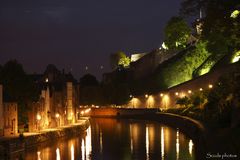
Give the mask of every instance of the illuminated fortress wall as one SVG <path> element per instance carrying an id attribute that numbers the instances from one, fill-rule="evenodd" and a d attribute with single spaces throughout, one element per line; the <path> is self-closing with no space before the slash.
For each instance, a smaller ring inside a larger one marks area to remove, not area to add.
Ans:
<path id="1" fill-rule="evenodd" d="M 219 78 L 220 76 L 233 70 L 236 66 L 237 65 L 232 64 L 227 67 L 225 67 L 215 70 L 197 78 L 186 82 L 176 86 L 163 91 L 160 91 L 156 94 L 151 95 L 146 93 L 145 95 L 135 97 L 133 96 L 132 95 L 131 99 L 128 104 L 123 107 L 134 108 L 159 108 L 164 109 L 176 107 L 176 101 L 177 99 L 182 97 L 189 96 L 195 92 L 197 92 L 212 89 Z"/>

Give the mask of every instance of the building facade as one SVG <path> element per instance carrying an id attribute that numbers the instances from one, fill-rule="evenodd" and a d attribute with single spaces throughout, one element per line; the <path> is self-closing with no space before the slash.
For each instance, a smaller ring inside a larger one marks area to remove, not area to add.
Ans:
<path id="1" fill-rule="evenodd" d="M 4 86 L 0 85 L 0 136 L 18 135 L 18 107 L 17 103 L 13 102 L 3 102 L 3 87 Z"/>
<path id="2" fill-rule="evenodd" d="M 63 71 L 62 73 L 52 66 L 49 68 L 51 69 L 47 69 L 42 76 L 38 76 L 38 80 L 37 78 L 36 81 L 38 85 L 41 90 L 40 95 L 38 101 L 31 104 L 30 105 L 31 110 L 28 115 L 29 119 L 29 132 L 33 132 L 44 129 L 60 127 L 61 126 L 70 124 L 75 123 L 76 119 L 76 109 L 79 105 L 78 85 L 74 79 L 70 74 L 65 74 Z"/>

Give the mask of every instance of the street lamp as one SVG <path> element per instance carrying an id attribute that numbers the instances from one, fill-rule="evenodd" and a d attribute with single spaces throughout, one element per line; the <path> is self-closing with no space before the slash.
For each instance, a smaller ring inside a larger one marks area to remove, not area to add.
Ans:
<path id="1" fill-rule="evenodd" d="M 41 115 L 39 114 L 38 113 L 36 117 L 37 121 L 37 128 L 39 132 L 40 130 L 40 125 Z"/>
<path id="2" fill-rule="evenodd" d="M 214 88 L 213 87 L 212 83 L 211 85 L 210 83 L 208 87 L 210 88 L 208 89 L 210 89 Z"/>
<path id="3" fill-rule="evenodd" d="M 58 127 L 60 127 L 60 117 L 59 113 L 56 113 L 55 117 L 57 118 L 58 123 Z"/>

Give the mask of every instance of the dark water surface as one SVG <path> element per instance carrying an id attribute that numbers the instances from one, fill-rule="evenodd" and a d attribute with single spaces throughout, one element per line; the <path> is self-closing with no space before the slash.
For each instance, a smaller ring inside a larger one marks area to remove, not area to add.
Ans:
<path id="1" fill-rule="evenodd" d="M 54 142 L 42 144 L 34 147 L 27 150 L 24 156 L 26 160 L 151 160 L 158 160 L 162 159 L 169 160 L 190 160 L 194 159 L 194 146 L 192 140 L 187 137 L 176 129 L 158 123 L 138 120 L 111 119 L 101 118 L 91 119 L 91 125 L 88 129 L 85 134 L 77 137 L 71 137 L 58 140 Z"/>

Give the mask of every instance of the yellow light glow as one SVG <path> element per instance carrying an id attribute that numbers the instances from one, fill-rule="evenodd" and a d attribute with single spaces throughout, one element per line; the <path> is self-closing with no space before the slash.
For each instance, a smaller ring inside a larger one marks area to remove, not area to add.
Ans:
<path id="1" fill-rule="evenodd" d="M 37 120 L 41 120 L 41 115 L 40 114 L 36 114 L 38 115 L 36 116 Z"/>
<path id="2" fill-rule="evenodd" d="M 91 108 L 89 108 L 85 110 L 84 113 L 89 113 L 91 110 Z"/>
<path id="3" fill-rule="evenodd" d="M 149 96 L 147 100 L 147 107 L 151 107 L 150 108 L 154 106 L 155 100 L 154 102 L 154 97 L 153 96 Z"/>
<path id="4" fill-rule="evenodd" d="M 132 98 L 134 96 L 131 95 L 128 97 Z"/>
<path id="5" fill-rule="evenodd" d="M 208 85 L 209 89 L 212 89 L 214 87 L 212 86 L 214 85 L 210 84 Z"/>
<path id="6" fill-rule="evenodd" d="M 193 92 L 190 90 L 188 90 L 188 93 L 191 94 Z"/>
<path id="7" fill-rule="evenodd" d="M 57 118 L 59 118 L 60 116 L 57 112 L 55 116 Z"/>
<path id="8" fill-rule="evenodd" d="M 164 129 L 165 128 L 161 127 L 161 159 L 164 160 Z"/>
<path id="9" fill-rule="evenodd" d="M 75 145 L 71 144 L 71 160 L 74 160 L 74 146 Z"/>
<path id="10" fill-rule="evenodd" d="M 85 146 L 86 150 L 86 160 L 90 160 L 91 158 L 92 147 L 91 140 L 91 128 L 90 126 L 87 130 L 86 141 L 86 148 Z"/>
<path id="11" fill-rule="evenodd" d="M 163 97 L 164 95 L 165 94 L 161 93 L 160 96 Z"/>
<path id="12" fill-rule="evenodd" d="M 232 59 L 232 63 L 238 62 L 240 60 L 240 56 L 237 56 Z"/>
<path id="13" fill-rule="evenodd" d="M 198 90 L 203 91 L 203 89 L 201 88 Z"/>
<path id="14" fill-rule="evenodd" d="M 175 95 L 178 96 L 179 94 L 180 93 L 176 92 Z"/>
<path id="15" fill-rule="evenodd" d="M 132 98 L 131 103 L 133 104 L 131 104 L 133 108 L 136 108 L 137 107 L 139 103 L 139 99 L 137 98 Z"/>
<path id="16" fill-rule="evenodd" d="M 162 103 L 163 108 L 167 109 L 169 107 L 170 99 L 168 95 L 167 94 L 163 96 Z"/>
<path id="17" fill-rule="evenodd" d="M 56 150 L 56 160 L 60 160 L 60 151 L 58 147 Z"/>
<path id="18" fill-rule="evenodd" d="M 148 98 L 148 94 L 145 94 L 145 98 Z"/>
<path id="19" fill-rule="evenodd" d="M 181 99 L 182 98 L 186 96 L 184 92 L 181 92 L 180 95 Z"/>
<path id="20" fill-rule="evenodd" d="M 47 77 L 45 80 L 46 83 L 49 81 Z"/>
<path id="21" fill-rule="evenodd" d="M 177 129 L 176 138 L 176 159 L 178 160 L 179 158 L 179 145 L 180 147 L 179 140 L 179 131 Z"/>
<path id="22" fill-rule="evenodd" d="M 231 62 L 232 63 L 238 62 L 240 59 L 240 50 L 236 52 L 235 52 L 232 57 Z"/>
<path id="23" fill-rule="evenodd" d="M 231 16 L 229 17 L 233 18 L 237 18 L 240 13 L 240 11 L 238 10 L 234 10 L 231 14 Z"/>
<path id="24" fill-rule="evenodd" d="M 194 145 L 191 139 L 189 142 L 189 152 L 192 157 L 193 144 Z"/>
<path id="25" fill-rule="evenodd" d="M 162 44 L 162 48 L 166 50 L 168 50 L 168 48 L 165 43 L 164 41 Z"/>
<path id="26" fill-rule="evenodd" d="M 82 139 L 81 146 L 82 158 L 81 156 L 82 160 L 85 160 L 85 150 L 84 139 Z"/>
<path id="27" fill-rule="evenodd" d="M 146 144 L 146 159 L 149 160 L 149 129 L 146 125 L 146 138 L 145 136 L 146 142 L 145 141 Z"/>
<path id="28" fill-rule="evenodd" d="M 39 150 L 37 153 L 37 160 L 41 160 L 41 152 Z"/>

